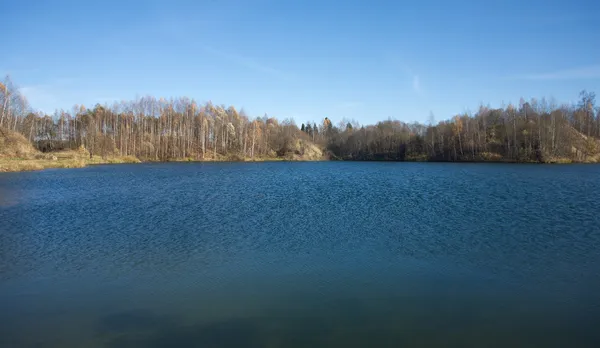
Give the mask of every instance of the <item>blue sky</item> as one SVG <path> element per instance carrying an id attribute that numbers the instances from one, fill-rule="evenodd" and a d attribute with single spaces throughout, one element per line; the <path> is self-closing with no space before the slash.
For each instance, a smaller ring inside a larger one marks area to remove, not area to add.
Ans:
<path id="1" fill-rule="evenodd" d="M 2 6 L 3 26 L 0 74 L 10 74 L 34 107 L 49 113 L 58 108 L 70 109 L 77 103 L 89 106 L 146 95 L 161 97 L 181 96 L 244 108 L 251 117 L 266 114 L 282 119 L 290 117 L 300 122 L 328 117 L 337 122 L 344 118 L 370 123 L 389 118 L 426 122 L 431 111 L 438 121 L 468 110 L 475 111 L 481 102 L 496 107 L 509 102 L 518 103 L 520 97 L 553 97 L 560 102 L 576 101 L 582 88 L 600 93 L 600 1 L 543 1 L 430 1 L 326 1 L 225 0 L 219 1 L 23 1 L 6 2 Z"/>

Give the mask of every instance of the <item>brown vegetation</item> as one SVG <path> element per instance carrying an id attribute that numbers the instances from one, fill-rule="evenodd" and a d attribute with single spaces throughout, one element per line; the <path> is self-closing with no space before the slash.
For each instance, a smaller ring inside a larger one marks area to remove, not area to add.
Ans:
<path id="1" fill-rule="evenodd" d="M 327 116 L 318 124 L 312 121 L 298 127 L 292 119 L 280 121 L 269 116 L 251 118 L 243 111 L 209 102 L 201 104 L 187 98 L 169 99 L 145 97 L 132 101 L 88 108 L 77 104 L 71 111 L 58 110 L 52 115 L 31 112 L 26 100 L 7 78 L 0 88 L 0 152 L 0 171 L 68 166 L 75 167 L 89 164 L 149 161 L 253 161 L 276 160 L 316 160 L 327 159 L 342 160 L 510 162 L 564 163 L 600 161 L 600 112 L 595 106 L 595 94 L 583 91 L 577 105 L 557 105 L 552 101 L 534 99 L 497 109 L 481 106 L 475 114 L 456 115 L 449 120 L 433 124 L 433 114 L 429 125 L 388 120 L 372 125 L 361 126 L 355 122 L 342 121 L 336 127 Z"/>
<path id="2" fill-rule="evenodd" d="M 0 172 L 31 171 L 52 168 L 81 168 L 91 164 L 135 163 L 141 162 L 133 156 L 123 156 L 121 157 L 111 156 L 103 158 L 100 156 L 90 156 L 90 153 L 82 146 L 76 150 L 69 150 L 47 153 L 43 153 L 34 148 L 26 138 L 20 134 L 6 129 L 0 128 Z"/>
<path id="3" fill-rule="evenodd" d="M 435 125 L 409 124 L 396 121 L 384 121 L 372 126 L 360 127 L 327 127 L 328 149 L 338 158 L 346 160 L 416 160 L 473 162 L 486 161 L 503 162 L 570 163 L 574 162 L 595 163 L 600 162 L 600 111 L 595 106 L 595 95 L 584 91 L 580 95 L 581 101 L 576 105 L 568 105 L 556 106 L 554 102 L 533 99 L 529 102 L 521 101 L 519 108 L 510 105 L 504 108 L 494 109 L 482 106 L 474 115 L 464 114 L 455 116 L 449 121 L 443 121 Z"/>
<path id="4" fill-rule="evenodd" d="M 26 159 L 31 157 L 38 152 L 26 138 L 22 135 L 16 132 L 6 130 L 0 127 L 0 159 L 5 158 L 21 158 Z"/>

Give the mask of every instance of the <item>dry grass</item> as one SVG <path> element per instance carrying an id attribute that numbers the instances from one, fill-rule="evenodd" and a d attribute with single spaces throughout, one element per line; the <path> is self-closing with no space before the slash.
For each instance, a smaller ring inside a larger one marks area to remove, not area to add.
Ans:
<path id="1" fill-rule="evenodd" d="M 100 164 L 112 164 L 135 163 L 140 163 L 139 159 L 132 156 L 112 157 L 104 159 L 100 157 L 94 157 L 93 159 L 73 158 L 61 158 L 57 156 L 58 158 L 54 160 L 50 159 L 34 159 L 12 158 L 0 158 L 0 172 L 8 172 L 31 171 L 53 168 L 82 168 L 89 165 Z"/>
<path id="2" fill-rule="evenodd" d="M 323 151 L 317 146 L 311 142 L 301 139 L 297 139 L 294 145 L 293 149 L 295 154 L 292 160 L 307 161 L 315 161 L 322 160 L 324 157 Z"/>
<path id="3" fill-rule="evenodd" d="M 35 159 L 7 159 L 0 159 L 0 172 L 8 172 L 31 171 L 53 168 L 81 168 L 86 166 L 86 162 L 81 160 L 74 159 L 66 160 L 57 160 Z"/>
<path id="4" fill-rule="evenodd" d="M 0 128 L 0 158 L 30 158 L 37 154 L 38 152 L 24 136 L 19 133 L 7 130 L 8 129 Z"/>
<path id="5" fill-rule="evenodd" d="M 35 150 L 27 140 L 18 133 L 10 132 L 4 130 L 4 135 L 0 133 L 0 172 L 8 172 L 31 171 L 53 168 L 82 168 L 88 165 L 97 164 L 140 163 L 140 160 L 133 156 L 93 156 L 91 159 L 89 153 L 83 146 L 76 150 L 68 150 L 51 153 L 41 153 Z"/>
<path id="6" fill-rule="evenodd" d="M 97 156 L 93 156 L 91 159 L 87 159 L 85 160 L 87 164 L 113 164 L 136 163 L 142 162 L 137 158 L 133 156 L 109 156 L 105 157 Z"/>
<path id="7" fill-rule="evenodd" d="M 556 164 L 569 164 L 573 163 L 573 160 L 568 158 L 562 157 L 552 157 L 545 161 L 545 163 Z"/>

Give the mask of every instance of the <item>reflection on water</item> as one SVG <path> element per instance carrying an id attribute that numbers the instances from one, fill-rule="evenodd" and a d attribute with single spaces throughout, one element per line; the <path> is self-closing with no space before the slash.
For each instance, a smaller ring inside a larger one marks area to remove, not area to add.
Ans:
<path id="1" fill-rule="evenodd" d="M 435 346 L 466 347 L 594 347 L 600 340 L 596 325 L 600 320 L 600 252 L 600 199 L 600 166 L 461 165 L 382 163 L 267 163 L 263 164 L 165 164 L 109 166 L 0 175 L 0 192 L 19 192 L 15 205 L 0 205 L 0 341 L 1 347 L 362 347 Z"/>

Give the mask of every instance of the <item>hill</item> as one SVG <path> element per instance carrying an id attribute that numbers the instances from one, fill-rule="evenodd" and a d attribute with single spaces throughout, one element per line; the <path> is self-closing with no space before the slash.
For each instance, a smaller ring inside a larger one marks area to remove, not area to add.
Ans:
<path id="1" fill-rule="evenodd" d="M 23 135 L 0 127 L 0 172 L 8 172 L 40 170 L 50 168 L 80 168 L 92 164 L 115 163 L 135 163 L 140 162 L 137 158 L 130 156 L 126 156 L 120 157 L 112 156 L 104 158 L 100 156 L 90 156 L 90 154 L 83 146 L 76 150 L 67 150 L 45 153 L 38 151 Z"/>

